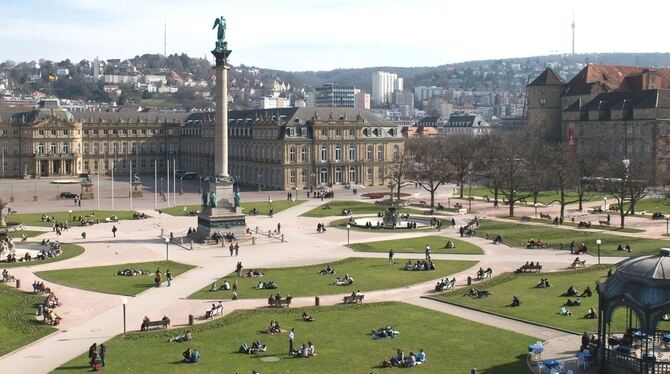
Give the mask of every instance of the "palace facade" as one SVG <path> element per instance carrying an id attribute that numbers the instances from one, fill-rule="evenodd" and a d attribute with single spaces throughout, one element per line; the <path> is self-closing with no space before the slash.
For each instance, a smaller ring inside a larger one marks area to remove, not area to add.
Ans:
<path id="1" fill-rule="evenodd" d="M 0 149 L 2 156 L 0 171 L 3 177 L 21 178 L 63 176 L 77 176 L 84 173 L 127 174 L 131 171 L 138 174 L 153 174 L 155 165 L 160 175 L 166 171 L 168 161 L 177 163 L 177 169 L 195 172 L 202 176 L 211 174 L 214 167 L 214 112 L 183 113 L 179 112 L 132 112 L 68 111 L 59 107 L 57 100 L 43 100 L 39 108 L 27 112 L 7 113 L 0 112 Z M 229 111 L 229 173 L 243 184 L 266 189 L 308 189 L 320 185 L 354 184 L 369 185 L 383 185 L 387 168 L 403 150 L 404 141 L 397 127 L 361 109 L 345 108 L 282 108 L 284 109 Z"/>

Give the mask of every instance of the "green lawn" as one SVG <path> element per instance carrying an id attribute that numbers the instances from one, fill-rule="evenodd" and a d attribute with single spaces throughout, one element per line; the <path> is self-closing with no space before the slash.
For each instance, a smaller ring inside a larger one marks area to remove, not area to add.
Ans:
<path id="1" fill-rule="evenodd" d="M 61 243 L 62 254 L 56 257 L 45 259 L 47 260 L 35 260 L 28 262 L 4 263 L 0 263 L 0 269 L 9 268 L 21 267 L 28 266 L 35 266 L 53 262 L 61 261 L 78 256 L 84 252 L 84 248 L 78 245 L 65 243 Z"/>
<path id="2" fill-rule="evenodd" d="M 452 291 L 442 295 L 434 296 L 436 299 L 516 318 L 580 333 L 584 331 L 597 332 L 597 319 L 588 319 L 584 317 L 590 307 L 598 310 L 598 296 L 595 290 L 595 281 L 605 282 L 607 271 L 611 267 L 607 265 L 598 265 L 582 270 L 573 270 L 554 273 L 530 273 L 520 274 L 506 273 L 487 281 L 476 284 L 472 287 L 490 291 L 493 295 L 479 300 L 465 295 L 469 288 Z M 580 293 L 589 285 L 593 293 L 593 297 L 581 297 L 581 306 L 565 307 L 573 313 L 572 317 L 565 317 L 558 314 L 560 307 L 564 305 L 569 297 L 562 296 L 570 286 L 576 287 Z M 624 313 L 615 313 L 615 329 L 620 329 L 624 326 L 623 319 Z M 548 278 L 551 284 L 551 288 L 534 288 L 541 278 Z M 522 305 L 518 307 L 510 307 L 513 296 L 519 297 Z"/>
<path id="3" fill-rule="evenodd" d="M 241 202 L 242 211 L 246 214 L 254 208 L 257 210 L 257 215 L 268 215 L 269 211 L 269 203 L 266 201 L 256 201 L 254 202 Z M 199 204 L 193 205 L 181 205 L 174 207 L 162 209 L 162 213 L 166 213 L 175 216 L 188 216 L 190 211 L 196 210 L 199 211 L 203 207 Z M 272 207 L 274 211 L 274 214 L 278 213 L 284 210 L 299 205 L 307 200 L 297 200 L 294 202 L 290 200 L 278 200 L 272 202 Z"/>
<path id="4" fill-rule="evenodd" d="M 199 373 L 251 373 L 253 369 L 263 373 L 374 373 L 393 372 L 405 369 L 380 369 L 377 364 L 385 358 L 392 356 L 399 347 L 407 354 L 423 348 L 427 356 L 427 363 L 408 370 L 424 373 L 469 373 L 474 366 L 483 374 L 523 373 L 528 371 L 526 364 L 527 346 L 537 339 L 406 304 L 396 303 L 381 303 L 352 306 L 318 307 L 297 309 L 237 311 L 214 321 L 192 327 L 193 339 L 191 343 L 169 343 L 168 338 L 184 332 L 185 329 L 130 334 L 126 336 L 118 336 L 106 343 L 109 357 L 104 371 L 114 373 L 182 372 Z M 258 332 L 267 327 L 271 320 L 279 320 L 283 328 L 295 328 L 296 345 L 311 341 L 315 345 L 317 356 L 307 359 L 288 356 L 288 339 L 286 334 L 269 335 Z M 371 330 L 389 323 L 400 332 L 399 338 L 373 340 L 370 335 Z M 55 370 L 69 372 L 90 371 L 85 353 Z M 267 352 L 256 355 L 236 353 L 241 343 L 249 344 L 257 339 L 268 346 Z M 198 364 L 181 364 L 182 354 L 190 346 L 202 354 Z M 316 319 L 310 323 L 302 322 L 300 316 L 304 310 Z M 276 362 L 263 361 L 271 356 Z"/>
<path id="5" fill-rule="evenodd" d="M 591 232 L 576 230 L 555 228 L 550 226 L 528 225 L 527 224 L 488 220 L 480 220 L 480 227 L 475 231 L 478 236 L 485 237 L 487 233 L 492 238 L 499 234 L 503 235 L 503 242 L 509 246 L 525 248 L 526 243 L 530 238 L 554 244 L 554 248 L 558 248 L 559 243 L 564 243 L 566 249 L 569 249 L 570 242 L 574 240 L 577 245 L 583 241 L 586 245 L 590 254 L 594 255 L 597 251 L 596 239 L 602 239 L 601 254 L 605 256 L 626 256 L 630 253 L 616 251 L 618 244 L 624 245 L 628 244 L 632 247 L 634 256 L 653 254 L 657 254 L 659 249 L 670 246 L 670 241 L 637 237 L 620 236 L 599 232 Z"/>
<path id="6" fill-rule="evenodd" d="M 45 214 L 55 219 L 55 222 L 62 222 L 68 221 L 71 226 L 75 226 L 78 224 L 70 219 L 70 213 L 66 211 L 62 212 L 35 213 L 17 214 L 12 214 L 6 217 L 7 223 L 22 223 L 27 226 L 32 226 L 53 227 L 54 222 L 43 222 L 41 219 L 42 215 Z M 134 211 L 120 211 L 98 210 L 73 210 L 71 217 L 94 214 L 103 223 L 105 219 L 115 214 L 120 220 L 132 220 Z"/>
<path id="7" fill-rule="evenodd" d="M 132 263 L 107 266 L 82 268 L 37 272 L 35 274 L 46 281 L 81 289 L 97 292 L 133 296 L 138 294 L 154 286 L 154 271 L 160 267 L 165 282 L 165 271 L 169 269 L 174 277 L 195 267 L 170 261 L 159 261 L 157 262 Z M 119 276 L 116 272 L 129 268 L 145 270 L 151 271 L 149 275 L 137 276 Z M 179 282 L 178 277 L 174 282 Z"/>
<path id="8" fill-rule="evenodd" d="M 44 296 L 39 296 L 17 290 L 6 285 L 0 285 L 0 313 L 1 317 L 0 322 L 0 356 L 4 355 L 34 341 L 57 330 L 40 322 L 35 319 L 36 305 L 43 301 Z"/>
<path id="9" fill-rule="evenodd" d="M 345 209 L 350 209 L 354 215 L 363 214 L 376 214 L 380 212 L 384 212 L 387 208 L 371 203 L 356 201 L 329 201 L 303 214 L 304 217 L 319 217 L 338 216 L 342 216 L 342 211 Z M 422 212 L 418 210 L 407 208 L 402 208 L 397 211 L 403 213 L 412 213 L 416 214 Z M 331 209 L 326 209 L 327 205 Z"/>
<path id="10" fill-rule="evenodd" d="M 647 214 L 650 215 L 655 212 L 661 212 L 666 215 L 670 214 L 670 199 L 650 198 L 642 199 L 636 203 L 635 208 L 636 213 L 643 211 L 647 211 Z M 629 205 L 628 203 L 625 205 L 626 209 Z"/>
<path id="11" fill-rule="evenodd" d="M 409 253 L 424 253 L 426 243 L 431 247 L 432 253 L 437 254 L 482 254 L 483 252 L 478 246 L 464 241 L 448 238 L 441 236 L 426 236 L 415 238 L 390 240 L 362 243 L 355 243 L 348 246 L 355 250 L 363 252 L 387 252 L 392 249 L 396 252 Z M 455 248 L 448 249 L 444 246 L 449 239 L 455 244 Z"/>
<path id="12" fill-rule="evenodd" d="M 396 229 L 390 228 L 370 229 L 365 227 L 351 226 L 350 229 L 352 231 L 367 232 L 373 231 L 379 233 L 391 233 L 406 232 L 413 231 L 411 232 L 424 231 L 438 231 L 435 228 L 428 225 L 421 227 L 417 226 L 417 229 L 410 229 L 405 226 L 401 225 L 394 228 Z M 329 226 L 332 227 L 346 230 L 346 227 L 349 222 L 349 218 L 343 218 L 329 222 Z M 447 221 L 443 219 L 443 226 Z M 316 226 L 314 229 L 316 230 Z"/>
<path id="13" fill-rule="evenodd" d="M 329 264 L 337 271 L 335 275 L 320 275 L 319 271 L 326 268 L 327 264 L 300 267 L 271 269 L 259 269 L 266 274 L 258 278 L 237 278 L 234 271 L 216 282 L 221 285 L 223 279 L 227 279 L 230 284 L 238 280 L 238 298 L 257 299 L 266 298 L 279 292 L 284 296 L 311 296 L 346 293 L 358 290 L 363 292 L 375 290 L 397 288 L 438 278 L 462 271 L 475 265 L 475 261 L 435 261 L 436 271 L 403 271 L 404 261 L 398 260 L 395 265 L 389 265 L 387 259 L 357 258 L 349 258 Z M 208 285 L 188 298 L 207 299 L 230 298 L 233 292 L 229 291 L 210 292 L 210 285 Z M 333 284 L 336 277 L 342 277 L 348 273 L 356 282 L 351 286 L 337 286 Z M 258 281 L 274 281 L 279 285 L 278 289 L 261 290 L 253 289 Z"/>
<path id="14" fill-rule="evenodd" d="M 552 191 L 541 191 L 538 195 L 538 203 L 546 204 L 559 199 L 559 192 L 551 190 Z M 475 196 L 479 197 L 488 196 L 493 201 L 493 191 L 487 187 L 472 187 L 471 196 Z M 601 201 L 608 195 L 600 193 L 587 193 L 584 197 L 584 201 Z M 566 192 L 566 200 L 569 201 L 577 200 L 577 195 L 575 191 Z M 464 189 L 464 197 L 469 196 L 469 190 L 467 186 Z M 526 199 L 529 204 L 532 204 L 533 200 L 532 196 Z M 460 189 L 457 189 L 455 196 L 459 196 Z M 503 195 L 499 193 L 499 200 L 502 201 Z M 526 192 L 519 192 L 519 194 L 526 194 Z"/>
<path id="15" fill-rule="evenodd" d="M 30 238 L 43 234 L 47 233 L 46 232 L 38 231 L 23 230 L 19 231 L 15 231 L 9 232 L 9 236 L 13 238 L 21 238 L 22 233 L 25 237 Z"/>

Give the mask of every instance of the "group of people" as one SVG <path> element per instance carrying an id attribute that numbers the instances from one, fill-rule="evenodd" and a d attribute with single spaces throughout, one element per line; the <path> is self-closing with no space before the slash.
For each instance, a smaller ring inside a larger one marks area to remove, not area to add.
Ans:
<path id="1" fill-rule="evenodd" d="M 549 282 L 548 278 L 541 278 L 540 282 L 537 282 L 539 283 L 535 285 L 535 288 L 547 288 L 551 287 L 551 283 Z"/>
<path id="2" fill-rule="evenodd" d="M 108 350 L 104 344 L 97 345 L 97 343 L 93 343 L 89 348 L 88 355 L 89 365 L 93 371 L 99 371 L 101 366 L 104 367 L 105 365 L 106 350 Z"/>
<path id="3" fill-rule="evenodd" d="M 307 344 L 302 344 L 300 348 L 292 352 L 295 357 L 309 358 L 317 355 L 316 354 L 316 353 L 314 344 L 310 341 L 309 340 Z"/>
<path id="4" fill-rule="evenodd" d="M 351 209 L 343 209 L 341 213 L 341 215 L 346 216 L 351 216 L 352 214 L 352 213 Z"/>
<path id="5" fill-rule="evenodd" d="M 332 190 L 327 190 L 323 191 L 311 191 L 312 197 L 315 198 L 319 198 L 323 201 L 324 198 L 334 198 L 334 191 Z M 308 199 L 310 197 L 310 193 L 308 190 L 307 195 Z"/>
<path id="6" fill-rule="evenodd" d="M 575 241 L 572 241 L 570 245 L 570 250 L 572 255 L 573 254 L 587 253 L 588 249 L 585 243 L 584 242 L 580 243 L 578 247 L 575 245 Z"/>
<path id="7" fill-rule="evenodd" d="M 435 287 L 435 291 L 437 292 L 441 292 L 444 291 L 447 286 L 448 282 L 449 283 L 453 285 L 455 284 L 455 277 L 453 277 L 451 281 L 447 278 L 449 277 L 442 279 L 436 283 Z"/>
<path id="8" fill-rule="evenodd" d="M 32 285 L 33 291 L 35 293 L 42 294 L 47 293 L 51 293 L 51 289 L 49 287 L 45 286 L 43 282 L 39 281 L 35 281 Z"/>
<path id="9" fill-rule="evenodd" d="M 335 285 L 342 286 L 346 286 L 351 285 L 354 283 L 354 279 L 349 274 L 345 274 L 343 278 L 337 277 L 336 278 L 333 284 Z"/>
<path id="10" fill-rule="evenodd" d="M 127 269 L 119 270 L 117 273 L 118 276 L 134 276 L 149 275 L 150 271 L 146 270 L 129 268 L 125 268 Z"/>
<path id="11" fill-rule="evenodd" d="M 62 303 L 58 297 L 56 296 L 54 292 L 52 292 L 45 298 L 42 304 L 45 308 L 54 308 L 58 307 L 62 305 Z"/>
<path id="12" fill-rule="evenodd" d="M 264 273 L 258 270 L 248 269 L 243 275 L 242 273 L 242 277 L 246 278 L 250 278 L 263 277 L 264 275 Z"/>
<path id="13" fill-rule="evenodd" d="M 196 363 L 200 361 L 200 353 L 196 350 L 198 349 L 192 349 L 190 346 L 187 350 L 182 353 L 183 358 L 183 362 L 188 363 Z"/>
<path id="14" fill-rule="evenodd" d="M 236 243 L 234 244 L 231 242 L 229 246 L 229 252 L 231 257 L 234 256 L 238 256 L 239 254 L 239 249 L 240 247 L 238 242 L 234 242 Z"/>
<path id="15" fill-rule="evenodd" d="M 257 289 L 276 289 L 278 288 L 278 284 L 274 281 L 270 280 L 268 281 L 260 281 L 256 284 L 254 288 Z"/>
<path id="16" fill-rule="evenodd" d="M 542 265 L 538 262 L 531 261 L 531 262 L 526 261 L 526 263 L 519 268 L 514 271 L 517 273 L 521 273 L 529 271 L 540 270 L 542 269 Z"/>
<path id="17" fill-rule="evenodd" d="M 592 225 L 591 221 L 586 221 L 580 220 L 578 224 L 578 228 L 583 228 L 590 229 Z"/>
<path id="18" fill-rule="evenodd" d="M 631 248 L 630 244 L 626 244 L 625 247 L 620 244 L 619 244 L 617 248 L 618 251 L 625 251 L 631 253 L 633 252 L 632 248 Z"/>
<path id="19" fill-rule="evenodd" d="M 435 270 L 435 266 L 431 259 L 427 259 L 429 260 L 416 260 L 416 262 L 412 263 L 412 260 L 408 260 L 404 267 L 405 272 L 406 271 L 426 271 Z"/>
<path id="20" fill-rule="evenodd" d="M 487 290 L 483 290 L 474 287 L 469 289 L 467 293 L 462 296 L 467 296 L 471 297 L 475 299 L 481 299 L 487 297 L 491 295 L 491 292 Z"/>
<path id="21" fill-rule="evenodd" d="M 169 342 L 180 342 L 178 343 L 190 341 L 192 340 L 192 334 L 190 330 L 187 330 L 186 332 L 170 339 L 169 338 Z"/>
<path id="22" fill-rule="evenodd" d="M 531 239 L 528 240 L 526 244 L 526 248 L 529 249 L 544 248 L 546 245 L 546 243 L 539 239 L 537 240 L 531 238 Z"/>
<path id="23" fill-rule="evenodd" d="M 231 233 L 222 234 L 218 232 L 214 232 L 211 236 L 211 239 L 215 241 L 216 244 L 223 240 L 230 242 L 237 240 L 234 235 L 235 234 Z"/>
<path id="24" fill-rule="evenodd" d="M 318 223 L 317 226 L 317 231 L 318 233 L 322 233 L 326 231 L 326 226 L 322 223 Z"/>
<path id="25" fill-rule="evenodd" d="M 272 334 L 281 334 L 282 332 L 282 330 L 280 324 L 278 320 L 271 320 L 269 326 L 267 330 L 267 333 Z"/>
<path id="26" fill-rule="evenodd" d="M 425 352 L 422 348 L 416 355 L 414 352 L 410 352 L 409 356 L 405 358 L 405 355 L 401 349 L 397 349 L 396 354 L 392 357 L 390 359 L 387 357 L 378 365 L 382 368 L 395 367 L 411 367 L 425 363 L 427 361 Z"/>
<path id="27" fill-rule="evenodd" d="M 379 328 L 372 330 L 372 335 L 373 339 L 388 338 L 394 338 L 399 335 L 399 332 L 395 330 L 390 326 L 383 326 Z"/>
<path id="28" fill-rule="evenodd" d="M 331 275 L 336 274 L 336 273 L 335 269 L 328 264 L 326 268 L 321 270 L 320 270 L 319 274 L 322 275 Z"/>
<path id="29" fill-rule="evenodd" d="M 251 346 L 249 346 L 245 343 L 242 343 L 239 348 L 239 353 L 252 354 L 256 354 L 260 352 L 265 352 L 267 349 L 267 345 L 263 344 L 259 341 L 258 340 L 253 342 Z"/>
<path id="30" fill-rule="evenodd" d="M 3 269 L 2 274 L 2 282 L 6 283 L 15 280 L 15 277 L 9 274 L 9 273 L 7 269 Z"/>
<path id="31" fill-rule="evenodd" d="M 150 324 L 151 321 L 147 315 L 143 319 L 140 327 L 140 331 L 148 331 Z M 166 327 L 170 325 L 170 319 L 165 315 L 164 315 L 161 320 L 162 326 Z"/>
<path id="32" fill-rule="evenodd" d="M 579 296 L 580 297 L 591 297 L 592 295 L 592 291 L 590 287 L 591 286 L 587 286 L 581 294 L 579 293 L 578 289 L 571 285 L 567 290 L 564 295 L 564 296 L 571 297 Z"/>
<path id="33" fill-rule="evenodd" d="M 466 225 L 468 226 L 461 226 L 459 229 L 460 238 L 461 237 L 471 237 L 475 235 L 476 234 L 476 230 L 474 226 L 470 225 Z"/>
<path id="34" fill-rule="evenodd" d="M 491 277 L 493 272 L 491 268 L 483 269 L 483 267 L 479 267 L 481 268 L 477 271 L 477 279 L 483 279 L 489 277 Z"/>

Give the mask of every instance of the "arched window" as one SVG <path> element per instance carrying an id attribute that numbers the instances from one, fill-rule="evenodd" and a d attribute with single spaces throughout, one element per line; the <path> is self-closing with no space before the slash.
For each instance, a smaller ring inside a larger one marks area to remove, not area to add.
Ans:
<path id="1" fill-rule="evenodd" d="M 37 149 L 37 153 L 40 154 L 44 154 L 44 145 L 43 143 L 39 143 Z"/>
<path id="2" fill-rule="evenodd" d="M 339 145 L 338 144 L 335 148 L 335 160 L 338 161 L 342 161 L 342 147 Z"/>
<path id="3" fill-rule="evenodd" d="M 320 152 L 321 160 L 323 162 L 324 162 L 328 160 L 328 151 L 326 146 L 321 146 Z"/>
<path id="4" fill-rule="evenodd" d="M 321 168 L 319 173 L 320 181 L 321 184 L 327 184 L 328 182 L 328 169 L 326 168 Z"/>
<path id="5" fill-rule="evenodd" d="M 355 161 L 356 159 L 356 147 L 353 145 L 349 145 L 348 156 L 349 161 Z"/>
<path id="6" fill-rule="evenodd" d="M 335 170 L 335 183 L 340 184 L 342 183 L 342 169 L 341 167 L 337 167 Z"/>
<path id="7" fill-rule="evenodd" d="M 348 182 L 351 183 L 355 184 L 358 183 L 357 178 L 356 168 L 352 166 L 353 167 L 349 167 L 349 175 Z"/>

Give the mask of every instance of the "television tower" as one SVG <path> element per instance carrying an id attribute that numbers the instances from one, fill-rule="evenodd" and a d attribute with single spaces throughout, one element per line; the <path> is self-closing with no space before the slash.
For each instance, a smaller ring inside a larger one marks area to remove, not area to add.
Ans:
<path id="1" fill-rule="evenodd" d="M 571 26 L 572 28 L 572 55 L 575 55 L 575 29 L 574 12 L 573 14 L 573 18 Z"/>

